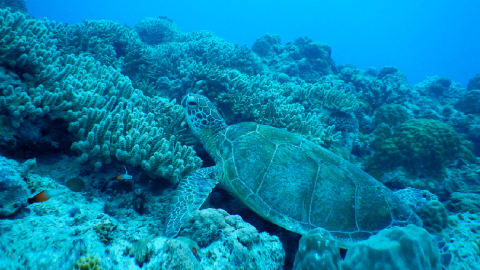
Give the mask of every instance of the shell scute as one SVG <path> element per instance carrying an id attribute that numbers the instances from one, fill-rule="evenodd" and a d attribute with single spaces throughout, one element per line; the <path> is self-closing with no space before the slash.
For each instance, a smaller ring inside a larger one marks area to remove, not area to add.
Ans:
<path id="1" fill-rule="evenodd" d="M 392 224 L 392 219 L 389 205 L 385 198 L 380 186 L 358 186 L 356 194 L 356 202 L 355 206 L 356 212 L 356 218 L 358 226 L 361 231 L 378 231 Z M 372 211 L 373 208 L 376 211 Z"/>
<path id="2" fill-rule="evenodd" d="M 299 147 L 289 144 L 279 144 L 263 180 L 260 187 L 256 192 L 271 208 L 287 216 L 300 221 L 308 221 L 309 216 L 312 191 L 314 187 L 318 169 L 318 164 Z"/>
<path id="3" fill-rule="evenodd" d="M 232 180 L 231 180 L 229 184 L 230 184 L 231 188 L 240 196 L 244 198 L 246 198 L 252 194 L 252 193 L 251 189 L 247 186 L 246 186 L 244 182 L 237 178 L 236 178 Z"/>
<path id="4" fill-rule="evenodd" d="M 251 122 L 243 122 L 245 123 L 240 123 L 233 126 L 230 126 L 226 129 L 225 136 L 227 140 L 232 141 L 236 140 L 236 139 L 245 134 L 256 131 L 258 124 Z"/>
<path id="5" fill-rule="evenodd" d="M 270 215 L 271 210 L 270 206 L 266 203 L 264 202 L 262 198 L 255 194 L 251 194 L 251 195 L 247 197 L 245 201 L 248 205 L 252 207 L 252 210 L 261 215 L 268 216 Z"/>
<path id="6" fill-rule="evenodd" d="M 302 138 L 285 130 L 281 129 L 277 129 L 269 126 L 259 125 L 258 126 L 257 130 L 259 134 L 267 138 L 272 142 L 276 144 L 289 144 L 297 146 L 300 146 L 302 142 Z"/>
<path id="7" fill-rule="evenodd" d="M 342 168 L 337 166 L 330 166 L 329 163 L 323 162 L 320 165 L 321 169 L 315 187 L 312 191 L 313 195 L 310 220 L 312 224 L 315 224 L 328 230 L 342 231 L 347 232 L 352 232 L 358 229 L 354 221 L 356 217 L 355 212 L 355 192 L 356 188 L 353 182 L 345 178 Z"/>
<path id="8" fill-rule="evenodd" d="M 276 151 L 277 146 L 265 138 L 260 136 L 255 132 L 248 133 L 240 137 L 233 142 L 233 152 L 236 170 L 237 170 L 239 177 L 250 189 L 256 191 L 260 186 L 262 182 L 265 178 L 265 174 L 271 164 Z"/>

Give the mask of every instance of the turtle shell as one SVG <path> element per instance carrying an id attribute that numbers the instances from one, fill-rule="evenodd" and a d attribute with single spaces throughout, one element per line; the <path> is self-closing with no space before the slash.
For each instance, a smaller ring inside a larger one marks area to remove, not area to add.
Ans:
<path id="1" fill-rule="evenodd" d="M 315 228 L 321 227 L 329 231 L 337 239 L 343 247 L 348 247 L 351 243 L 366 239 L 379 231 L 396 225 L 405 226 L 410 223 L 421 225 L 421 221 L 416 214 L 389 189 L 359 168 L 335 154 L 299 136 L 283 130 L 254 123 L 242 123 L 226 128 L 223 139 L 219 141 L 219 153 L 222 158 L 220 166 L 223 171 L 221 182 L 224 187 L 255 212 L 266 219 L 286 229 L 303 235 Z"/>

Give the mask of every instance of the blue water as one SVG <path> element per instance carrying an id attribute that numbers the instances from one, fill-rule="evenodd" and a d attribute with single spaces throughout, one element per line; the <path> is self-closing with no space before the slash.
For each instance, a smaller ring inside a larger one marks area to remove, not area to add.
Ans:
<path id="1" fill-rule="evenodd" d="M 270 1 L 247 0 L 239 1 L 206 0 L 198 1 L 107 0 L 103 1 L 93 0 L 74 1 L 54 0 L 26 0 L 28 11 L 37 18 L 45 17 L 60 22 L 76 23 L 86 20 L 112 20 L 132 26 L 145 17 L 168 16 L 184 31 L 203 30 L 213 31 L 218 36 L 234 43 L 251 47 L 255 40 L 266 33 L 279 34 L 283 43 L 292 42 L 299 36 L 307 36 L 316 41 L 329 44 L 333 51 L 332 56 L 337 64 L 351 64 L 358 68 L 364 69 L 375 67 L 378 71 L 382 66 L 395 65 L 407 76 L 409 83 L 415 84 L 433 75 L 445 76 L 465 86 L 470 78 L 480 71 L 480 1 L 472 0 L 405 0 L 401 1 L 349 0 L 310 1 L 306 0 L 288 1 L 284 0 Z"/>

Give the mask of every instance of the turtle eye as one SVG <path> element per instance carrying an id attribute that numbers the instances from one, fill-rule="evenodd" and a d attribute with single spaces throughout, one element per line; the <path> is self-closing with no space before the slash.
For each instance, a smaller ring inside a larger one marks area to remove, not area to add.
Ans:
<path id="1" fill-rule="evenodd" d="M 195 106 L 198 104 L 194 101 L 188 101 L 187 104 L 189 106 Z"/>

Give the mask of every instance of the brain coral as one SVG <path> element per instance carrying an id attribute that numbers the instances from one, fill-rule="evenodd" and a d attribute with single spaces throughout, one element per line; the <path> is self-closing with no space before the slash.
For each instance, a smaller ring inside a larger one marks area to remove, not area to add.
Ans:
<path id="1" fill-rule="evenodd" d="M 448 215 L 444 206 L 441 202 L 434 200 L 433 201 L 429 201 L 422 207 L 416 211 L 416 212 L 423 221 L 423 226 L 429 233 L 437 235 L 442 236 L 442 230 L 448 227 Z"/>
<path id="2" fill-rule="evenodd" d="M 340 249 L 336 241 L 327 230 L 321 228 L 317 228 L 312 230 L 301 238 L 298 251 L 296 254 L 293 268 L 294 270 L 309 269 L 313 269 L 336 270 L 341 269 L 340 263 L 341 263 Z"/>
<path id="3" fill-rule="evenodd" d="M 367 240 L 356 243 L 348 250 L 342 266 L 344 270 L 359 270 L 368 269 L 373 270 L 388 269 L 392 270 L 409 269 L 415 269 L 420 270 L 424 269 L 435 270 L 440 270 L 442 268 L 439 250 L 435 239 L 423 229 L 417 227 L 409 224 L 406 228 L 395 227 L 382 231 L 376 235 L 371 237 Z"/>
<path id="4" fill-rule="evenodd" d="M 366 166 L 366 170 L 374 177 L 379 178 L 385 173 L 400 167 L 411 177 L 416 178 L 423 174 L 428 177 L 443 180 L 445 177 L 445 167 L 446 163 L 462 156 L 473 163 L 475 159 L 467 143 L 462 140 L 452 127 L 437 120 L 425 119 L 415 119 L 406 122 L 399 126 L 390 138 L 384 140 L 380 143 L 376 153 L 371 157 Z"/>

